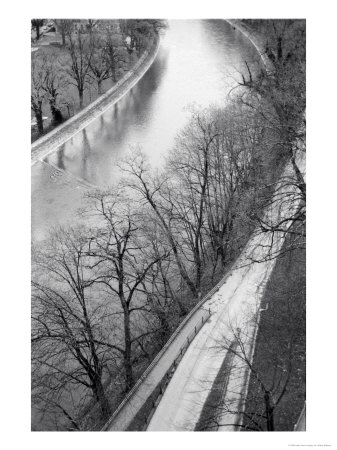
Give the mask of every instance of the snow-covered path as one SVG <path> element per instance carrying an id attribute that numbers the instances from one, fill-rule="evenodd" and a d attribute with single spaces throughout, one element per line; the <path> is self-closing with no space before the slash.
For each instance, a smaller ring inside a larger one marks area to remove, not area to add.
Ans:
<path id="1" fill-rule="evenodd" d="M 250 335 L 251 347 L 253 346 L 256 327 L 250 318 L 258 311 L 264 287 L 275 263 L 275 259 L 252 263 L 252 260 L 261 261 L 272 251 L 278 251 L 283 243 L 284 234 L 254 233 L 233 267 L 220 283 L 185 319 L 110 419 L 102 430 L 109 431 L 127 430 L 135 417 L 140 414 L 144 404 L 161 382 L 179 354 L 180 350 L 203 317 L 208 317 L 208 307 L 211 311 L 211 317 L 195 337 L 179 364 L 159 403 L 150 420 L 147 430 L 193 430 L 198 420 L 209 391 L 226 355 L 226 350 L 220 348 L 224 338 L 231 340 L 234 332 L 238 327 L 245 328 Z M 296 191 L 291 164 L 286 167 L 281 181 L 276 187 L 271 209 L 265 213 L 265 219 L 280 220 L 297 210 L 301 198 Z M 235 375 L 229 377 L 227 391 L 231 401 L 239 406 L 241 394 L 245 387 L 241 380 L 245 375 L 244 371 L 235 367 Z M 233 429 L 228 423 L 233 424 L 237 418 L 222 414 L 220 431 Z M 303 158 L 300 168 L 303 175 L 305 162 Z M 285 221 L 284 227 L 290 226 L 290 222 Z"/>
<path id="2" fill-rule="evenodd" d="M 193 341 L 179 365 L 158 406 L 147 429 L 148 431 L 193 430 L 197 422 L 211 387 L 225 357 L 227 350 L 221 348 L 221 342 L 224 337 L 228 339 L 234 330 L 239 327 L 243 328 L 255 312 L 258 307 L 262 293 L 262 287 L 268 278 L 274 264 L 275 260 L 262 263 L 257 263 L 234 270 L 231 277 L 209 301 L 205 303 L 205 308 L 211 308 L 211 317 Z M 244 262 L 244 254 L 237 265 Z"/>
<path id="3" fill-rule="evenodd" d="M 238 328 L 244 329 L 252 350 L 254 344 L 256 318 L 258 313 L 265 285 L 268 280 L 276 260 L 275 258 L 268 260 L 269 251 L 276 252 L 280 250 L 284 239 L 284 233 L 264 234 L 256 233 L 252 237 L 234 267 L 232 274 L 224 285 L 203 306 L 211 309 L 211 317 L 198 334 L 191 344 L 178 367 L 151 419 L 147 431 L 193 431 L 197 423 L 210 390 L 227 352 L 221 345 L 224 341 L 231 342 L 233 338 L 233 334 Z M 282 180 L 276 188 L 271 209 L 267 211 L 264 218 L 278 222 L 297 210 L 300 199 L 291 180 L 292 174 L 292 168 L 290 164 L 286 167 Z M 241 364 L 241 368 L 236 367 L 235 374 L 230 375 L 226 393 L 226 401 L 230 401 L 232 409 L 238 409 L 242 394 L 246 387 L 244 381 L 246 370 Z M 235 423 L 238 417 L 224 413 L 221 417 L 219 430 L 230 431 L 235 430 Z M 250 260 L 263 261 L 249 264 Z"/>

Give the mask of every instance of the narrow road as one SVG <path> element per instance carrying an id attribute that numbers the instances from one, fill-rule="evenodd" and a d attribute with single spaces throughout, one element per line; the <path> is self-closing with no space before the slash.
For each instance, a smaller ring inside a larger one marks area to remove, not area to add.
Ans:
<path id="1" fill-rule="evenodd" d="M 200 331 L 189 347 L 172 378 L 148 426 L 147 431 L 193 431 L 197 424 L 208 395 L 225 357 L 227 353 L 223 343 L 233 341 L 234 333 L 239 328 L 244 331 L 247 351 L 253 350 L 256 328 L 256 321 L 265 285 L 268 280 L 277 258 L 267 260 L 269 255 L 280 250 L 284 240 L 284 234 L 255 233 L 250 240 L 235 266 L 227 282 L 203 306 L 211 309 L 211 318 Z M 243 365 L 236 362 L 235 371 L 230 376 L 225 394 L 226 405 L 230 404 L 230 412 L 224 411 L 219 420 L 218 430 L 225 431 L 234 431 L 239 417 L 231 412 L 240 410 L 240 403 L 246 387 L 245 382 L 247 370 Z M 283 181 L 277 186 L 273 200 L 273 208 L 265 213 L 267 217 L 278 221 L 297 209 L 299 204 L 299 198 L 293 184 L 289 182 L 292 172 L 292 168 L 290 164 L 286 167 L 283 177 Z M 254 260 L 263 262 L 250 262 Z"/>
<path id="2" fill-rule="evenodd" d="M 253 348 L 256 326 L 250 319 L 259 309 L 264 287 L 277 260 L 273 259 L 253 263 L 252 260 L 259 261 L 265 259 L 271 250 L 276 251 L 280 249 L 283 243 L 284 235 L 257 234 L 255 232 L 231 270 L 200 306 L 195 308 L 189 315 L 152 363 L 145 375 L 135 386 L 113 415 L 103 430 L 108 431 L 117 431 L 126 430 L 156 387 L 161 382 L 167 371 L 179 354 L 181 347 L 204 315 L 206 310 L 210 309 L 211 317 L 195 337 L 179 364 L 160 401 L 150 419 L 147 430 L 151 431 L 178 430 L 194 430 L 211 387 L 226 355 L 226 350 L 220 347 L 224 339 L 233 340 L 233 331 L 239 327 L 245 331 Z M 290 213 L 298 209 L 299 199 L 291 178 L 293 174 L 290 163 L 284 171 L 282 183 L 277 186 L 273 200 L 273 209 L 266 212 L 266 216 L 278 220 L 284 218 Z M 242 380 L 246 374 L 244 368 L 236 366 L 235 377 L 229 376 L 226 389 L 226 395 L 232 402 L 234 407 L 239 405 L 245 386 Z M 228 431 L 235 428 L 235 424 L 238 418 L 222 414 L 218 429 Z M 305 162 L 303 158 L 300 169 L 304 173 Z"/>
<path id="3" fill-rule="evenodd" d="M 222 346 L 223 338 L 230 339 L 237 327 L 246 328 L 252 316 L 256 311 L 260 302 L 262 289 L 260 289 L 260 296 L 257 290 L 271 273 L 275 260 L 245 266 L 246 252 L 238 262 L 238 268 L 233 271 L 232 275 L 220 289 L 204 306 L 211 308 L 211 317 L 201 330 L 190 346 L 178 367 L 148 427 L 147 431 L 193 431 L 198 420 L 214 380 L 218 373 L 227 352 Z M 255 239 L 249 244 L 252 245 Z"/>

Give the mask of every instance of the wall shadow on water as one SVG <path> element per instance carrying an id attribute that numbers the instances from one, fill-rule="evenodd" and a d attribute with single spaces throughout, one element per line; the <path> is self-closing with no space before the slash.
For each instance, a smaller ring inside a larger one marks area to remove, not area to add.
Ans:
<path id="1" fill-rule="evenodd" d="M 215 20 L 172 21 L 171 27 L 164 36 L 156 59 L 139 82 L 116 103 L 79 133 L 75 135 L 47 160 L 68 173 L 99 187 L 105 187 L 118 180 L 120 173 L 117 163 L 119 159 L 127 154 L 132 147 L 141 146 L 154 165 L 161 163 L 162 157 L 174 142 L 174 136 L 185 124 L 189 117 L 188 106 L 195 104 L 203 107 L 218 102 L 224 105 L 227 101 L 225 97 L 233 89 L 233 79 L 239 73 L 235 68 L 242 70 L 245 66 L 243 61 L 250 61 L 257 55 L 256 51 L 241 33 L 223 20 Z"/>
<path id="2" fill-rule="evenodd" d="M 65 156 L 64 154 L 65 150 L 65 146 L 66 145 L 62 144 L 57 152 L 57 166 L 62 170 L 66 170 L 65 162 L 64 160 Z M 48 162 L 48 159 L 45 160 Z"/>
<path id="3" fill-rule="evenodd" d="M 148 112 L 152 110 L 151 107 L 157 90 L 158 90 L 166 69 L 168 56 L 166 52 L 161 52 L 147 72 L 141 80 L 117 103 L 106 113 L 107 121 L 105 140 L 111 142 L 111 147 L 114 147 L 115 143 L 122 144 L 124 148 L 129 144 L 125 142 L 125 138 L 129 133 L 129 126 L 143 127 L 146 123 L 148 118 Z"/>
<path id="4" fill-rule="evenodd" d="M 74 175 L 91 183 L 102 187 L 116 180 L 116 160 L 129 150 L 129 144 L 136 144 L 133 140 L 133 131 L 138 130 L 146 126 L 150 115 L 155 113 L 153 106 L 154 97 L 164 77 L 168 58 L 168 51 L 161 48 L 156 59 L 146 73 L 134 87 L 118 102 L 79 133 L 74 136 L 57 150 L 53 155 L 49 156 L 45 160 Z"/>

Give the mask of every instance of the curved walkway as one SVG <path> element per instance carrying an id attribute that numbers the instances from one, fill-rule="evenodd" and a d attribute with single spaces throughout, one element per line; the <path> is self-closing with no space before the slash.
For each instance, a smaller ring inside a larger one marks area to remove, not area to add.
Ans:
<path id="1" fill-rule="evenodd" d="M 212 320 L 207 322 L 195 338 L 181 361 L 151 419 L 146 431 L 193 431 L 197 427 L 209 394 L 225 358 L 229 353 L 223 342 L 234 342 L 235 330 L 244 329 L 245 345 L 249 360 L 253 356 L 261 302 L 266 284 L 277 259 L 269 259 L 270 251 L 277 253 L 281 249 L 286 233 L 277 233 L 273 236 L 266 234 L 259 234 L 258 230 L 252 236 L 231 272 L 231 277 L 204 306 L 210 308 Z M 236 431 L 241 419 L 242 401 L 246 397 L 249 375 L 248 365 L 242 364 L 241 359 L 235 358 L 235 362 L 228 374 L 227 386 L 219 401 L 220 411 L 214 418 L 218 431 Z M 289 217 L 289 212 L 296 212 L 300 201 L 297 195 L 295 184 L 288 181 L 295 177 L 291 163 L 288 163 L 274 193 L 273 207 L 265 212 L 268 219 L 277 223 L 283 218 Z M 253 33 L 239 21 L 227 21 L 244 34 L 254 45 L 260 54 L 267 73 L 273 73 L 274 66 L 261 49 L 264 45 L 263 39 Z M 305 174 L 305 160 L 299 155 L 297 162 L 299 169 Z M 288 221 L 284 229 L 290 227 Z M 283 176 L 286 181 L 282 181 Z"/>
<path id="2" fill-rule="evenodd" d="M 226 355 L 230 355 L 227 346 L 227 342 L 235 342 L 235 331 L 241 328 L 247 356 L 252 357 L 253 353 L 261 301 L 266 285 L 277 259 L 269 257 L 281 251 L 285 236 L 285 232 L 278 232 L 274 234 L 262 233 L 257 229 L 250 239 L 227 279 L 216 293 L 215 292 L 203 307 L 210 308 L 211 318 L 200 331 L 187 350 L 171 380 L 147 427 L 147 431 L 194 431 L 202 414 L 203 408 Z M 242 400 L 245 396 L 247 382 L 248 366 L 236 358 L 228 375 L 227 387 L 223 393 L 219 415 L 216 421 L 219 431 L 236 431 L 240 418 Z M 295 178 L 291 164 L 287 164 L 282 180 L 277 184 L 271 208 L 265 212 L 271 223 L 279 223 L 281 219 L 285 219 L 284 231 L 290 226 L 291 222 L 285 220 L 296 211 L 300 203 L 296 186 L 288 181 Z"/>
<path id="3" fill-rule="evenodd" d="M 270 238 L 253 234 L 244 251 L 228 274 L 190 314 L 177 330 L 137 384 L 120 406 L 103 429 L 107 431 L 133 429 L 128 427 L 136 415 L 140 413 L 143 406 L 166 372 L 168 367 L 177 356 L 180 346 L 202 314 L 204 309 L 209 309 L 212 319 L 206 323 L 191 344 L 179 365 L 151 418 L 146 430 L 193 430 L 200 414 L 203 404 L 207 397 L 208 389 L 199 384 L 206 381 L 207 376 L 211 376 L 210 384 L 216 375 L 226 352 L 219 352 L 216 343 L 225 335 L 231 335 L 231 323 L 247 320 L 247 309 L 258 309 L 265 285 L 276 261 L 266 261 L 262 264 L 251 264 L 252 255 L 264 259 L 271 245 L 279 249 L 284 241 L 282 237 L 272 244 Z M 237 21 L 227 21 L 246 36 L 257 49 L 268 73 L 273 71 L 274 67 L 262 50 L 264 41 Z M 271 215 L 281 216 L 297 206 L 296 202 L 276 203 Z M 253 348 L 255 328 L 248 319 L 249 334 L 253 337 L 250 344 Z M 239 404 L 241 393 L 231 400 Z M 246 379 L 245 368 L 240 368 L 242 377 Z M 291 171 L 289 164 L 284 172 Z M 231 425 L 234 430 L 235 426 L 231 417 Z M 244 383 L 240 389 L 245 389 Z"/>
<path id="4" fill-rule="evenodd" d="M 132 69 L 108 91 L 77 114 L 68 120 L 63 124 L 56 128 L 33 143 L 31 147 L 31 159 L 32 165 L 39 160 L 41 160 L 54 151 L 68 140 L 74 135 L 80 131 L 123 97 L 144 75 L 153 63 L 158 53 L 160 42 L 160 37 L 158 36 L 150 49 L 145 51 Z"/>
<path id="5" fill-rule="evenodd" d="M 256 33 L 247 26 L 240 20 L 234 19 L 228 20 L 230 19 L 224 19 L 235 28 L 239 30 L 247 39 L 249 39 L 256 49 L 259 54 L 264 65 L 266 70 L 267 74 L 273 73 L 275 69 L 273 64 L 266 54 L 265 50 L 266 42 L 264 38 Z"/>
<path id="6" fill-rule="evenodd" d="M 235 264 L 232 268 L 218 284 L 209 293 L 190 313 L 174 333 L 170 339 L 137 383 L 117 409 L 103 429 L 105 431 L 112 431 L 132 429 L 132 422 L 135 416 L 140 415 L 143 406 L 161 381 L 179 354 L 180 349 L 184 344 L 188 336 L 198 323 L 205 312 L 205 309 L 209 310 L 211 314 L 218 313 L 219 309 L 222 311 L 221 303 L 222 303 L 221 295 L 215 293 L 218 291 L 222 291 L 232 274 L 234 269 L 238 269 L 242 264 L 242 258 L 238 258 Z M 257 43 L 257 37 L 245 30 L 241 29 L 239 21 L 226 20 L 233 26 L 240 30 L 253 44 L 257 49 L 263 61 L 267 72 L 274 68 L 268 64 L 268 58 L 264 55 Z M 203 333 L 209 336 L 209 327 L 210 323 L 207 323 Z M 151 424 L 148 429 L 151 430 L 156 419 L 151 418 Z M 236 286 L 236 282 L 233 278 L 229 283 Z M 214 299 L 220 300 L 220 305 Z M 197 335 L 196 342 L 200 341 Z M 165 400 L 168 396 L 164 394 Z M 162 417 L 160 411 L 158 416 Z M 245 256 L 241 255 L 245 261 Z M 214 328 L 214 321 L 212 325 Z"/>
<path id="7" fill-rule="evenodd" d="M 161 382 L 174 362 L 179 356 L 182 348 L 195 329 L 199 328 L 202 318 L 208 319 L 209 302 L 213 295 L 224 285 L 231 274 L 227 273 L 223 279 L 197 304 L 171 336 L 171 337 L 149 366 L 133 388 L 128 394 L 107 423 L 101 431 L 114 431 L 127 430 L 131 424 L 134 418 L 141 410 L 144 404 Z"/>

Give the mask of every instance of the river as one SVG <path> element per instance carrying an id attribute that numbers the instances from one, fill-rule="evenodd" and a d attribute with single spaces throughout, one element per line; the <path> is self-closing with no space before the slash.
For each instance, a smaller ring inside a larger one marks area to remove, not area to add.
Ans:
<path id="1" fill-rule="evenodd" d="M 32 240 L 40 240 L 46 237 L 51 227 L 66 223 L 75 223 L 74 213 L 81 204 L 83 195 L 91 186 L 106 187 L 118 179 L 119 174 L 116 162 L 135 146 L 140 146 L 149 157 L 152 164 L 157 166 L 162 164 L 165 155 L 173 144 L 175 135 L 187 122 L 193 106 L 225 105 L 229 94 L 236 85 L 240 77 L 239 72 L 245 70 L 244 61 L 254 64 L 259 64 L 259 57 L 254 47 L 247 38 L 223 20 L 172 20 L 162 38 L 158 54 L 153 64 L 140 81 L 117 103 L 45 159 L 34 164 L 32 168 Z"/>

